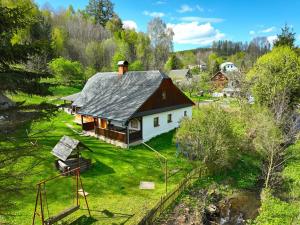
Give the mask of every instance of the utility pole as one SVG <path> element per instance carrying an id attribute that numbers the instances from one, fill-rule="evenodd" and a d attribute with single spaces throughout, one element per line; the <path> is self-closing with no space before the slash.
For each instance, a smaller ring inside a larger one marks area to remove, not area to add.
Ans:
<path id="1" fill-rule="evenodd" d="M 168 186 L 168 175 L 167 164 L 168 166 L 167 161 L 168 159 L 163 155 L 157 151 L 147 144 L 143 142 L 144 145 L 148 148 L 153 151 L 157 154 L 164 159 L 165 163 L 165 194 L 167 194 Z"/>

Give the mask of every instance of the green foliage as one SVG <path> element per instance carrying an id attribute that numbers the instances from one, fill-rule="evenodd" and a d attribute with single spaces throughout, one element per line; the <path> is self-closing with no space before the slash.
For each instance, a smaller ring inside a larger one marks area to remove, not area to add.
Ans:
<path id="1" fill-rule="evenodd" d="M 24 65 L 29 59 L 31 57 L 39 53 L 43 47 L 43 44 L 39 40 L 30 42 L 12 44 L 12 40 L 14 36 L 19 30 L 26 29 L 31 23 L 31 22 L 26 15 L 27 9 L 19 7 L 15 8 L 0 7 L 0 77 L 1 81 L 0 88 L 0 92 L 7 91 L 13 92 L 20 91 L 28 93 L 38 93 L 43 94 L 48 92 L 48 85 L 39 83 L 40 78 L 50 76 L 50 74 L 46 73 L 30 71 L 25 70 Z"/>
<path id="2" fill-rule="evenodd" d="M 296 53 L 289 47 L 284 46 L 274 48 L 271 52 L 266 54 L 259 58 L 251 71 L 247 74 L 248 80 L 253 82 L 252 90 L 255 98 L 255 101 L 262 105 L 268 106 L 274 110 L 278 107 L 279 102 L 285 99 L 287 105 L 293 106 L 299 99 L 300 95 L 300 60 Z"/>
<path id="3" fill-rule="evenodd" d="M 262 195 L 262 205 L 260 209 L 260 213 L 258 217 L 255 219 L 254 224 L 259 225 L 286 225 L 297 224 L 295 221 L 296 219 L 299 214 L 299 205 L 292 205 L 277 198 L 272 195 L 270 190 L 268 189 L 264 189 Z"/>
<path id="4" fill-rule="evenodd" d="M 91 77 L 96 74 L 97 70 L 96 72 L 95 68 L 91 67 L 86 67 L 84 70 L 84 80 L 86 81 Z"/>
<path id="5" fill-rule="evenodd" d="M 199 89 L 205 92 L 207 92 L 211 90 L 212 88 L 211 81 L 211 77 L 209 73 L 207 72 L 201 72 L 199 76 L 200 76 L 199 83 Z"/>
<path id="6" fill-rule="evenodd" d="M 274 42 L 274 47 L 283 46 L 287 46 L 291 48 L 294 48 L 295 46 L 295 42 L 296 38 L 295 37 L 295 33 L 294 33 L 292 28 L 290 28 L 286 23 L 285 25 L 282 29 L 281 27 L 281 33 L 277 35 L 277 38 Z"/>
<path id="7" fill-rule="evenodd" d="M 142 71 L 144 68 L 142 62 L 139 60 L 137 60 L 135 61 L 130 64 L 129 65 L 129 71 Z"/>
<path id="8" fill-rule="evenodd" d="M 126 59 L 125 55 L 120 52 L 116 52 L 113 57 L 112 60 L 111 66 L 113 69 L 113 71 L 117 71 L 118 70 L 118 66 L 117 64 L 118 62 Z"/>
<path id="9" fill-rule="evenodd" d="M 101 67 L 103 60 L 104 51 L 103 46 L 101 42 L 91 41 L 86 46 L 85 52 L 87 61 L 89 66 L 94 68 L 99 71 L 101 68 Z"/>
<path id="10" fill-rule="evenodd" d="M 238 138 L 232 127 L 232 116 L 227 112 L 218 106 L 216 105 L 207 107 L 203 107 L 199 110 L 194 112 L 192 119 L 186 118 L 185 117 L 176 133 L 176 140 L 179 144 L 180 147 L 183 152 L 187 152 L 191 158 L 195 158 L 202 161 L 210 171 L 219 171 L 230 167 L 235 158 L 234 153 L 238 147 Z"/>
<path id="11" fill-rule="evenodd" d="M 184 67 L 186 68 L 190 65 L 195 65 L 197 60 L 196 61 L 196 56 L 193 51 L 186 51 L 181 54 L 180 55 L 180 59 Z"/>
<path id="12" fill-rule="evenodd" d="M 83 68 L 80 62 L 75 61 L 71 61 L 62 57 L 58 57 L 60 58 L 53 59 L 49 64 L 49 66 L 51 70 L 58 80 L 62 82 L 63 83 L 70 83 L 70 82 L 83 79 Z"/>
<path id="13" fill-rule="evenodd" d="M 224 60 L 215 53 L 213 53 L 209 55 L 208 60 L 208 70 L 212 75 L 219 71 L 220 69 L 220 65 L 223 61 Z"/>
<path id="14" fill-rule="evenodd" d="M 290 146 L 287 150 L 286 158 L 287 162 L 282 172 L 282 175 L 284 179 L 285 185 L 289 188 L 287 189 L 288 193 L 286 194 L 291 201 L 296 201 L 300 204 L 299 198 L 300 196 L 300 141 L 298 140 L 295 144 Z"/>
<path id="15" fill-rule="evenodd" d="M 63 54 L 65 47 L 66 40 L 67 36 L 65 32 L 61 28 L 55 27 L 54 27 L 52 31 L 51 38 L 51 46 L 54 51 L 56 54 L 58 56 Z"/>
<path id="16" fill-rule="evenodd" d="M 172 54 L 167 61 L 164 67 L 166 71 L 167 70 L 168 71 L 177 69 L 181 69 L 183 66 L 183 65 L 180 59 L 174 54 Z"/>
<path id="17" fill-rule="evenodd" d="M 191 74 L 194 75 L 198 75 L 202 72 L 201 71 L 199 67 L 195 67 L 191 69 L 190 70 Z"/>
<path id="18" fill-rule="evenodd" d="M 110 20 L 106 22 L 106 29 L 113 33 L 117 32 L 121 30 L 122 30 L 122 26 L 123 26 L 121 19 L 116 15 L 114 15 Z"/>

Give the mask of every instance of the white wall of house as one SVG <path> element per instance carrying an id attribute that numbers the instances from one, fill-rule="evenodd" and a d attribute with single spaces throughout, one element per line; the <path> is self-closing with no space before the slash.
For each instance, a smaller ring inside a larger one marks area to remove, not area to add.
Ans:
<path id="1" fill-rule="evenodd" d="M 169 131 L 173 129 L 178 127 L 180 121 L 184 116 L 185 110 L 188 117 L 192 117 L 192 106 L 188 107 L 187 107 L 170 111 L 144 116 L 142 119 L 143 138 L 144 142 L 158 135 Z M 159 126 L 155 127 L 154 126 L 154 118 L 155 118 L 158 117 L 159 119 Z M 172 114 L 172 122 L 168 122 L 168 114 Z"/>

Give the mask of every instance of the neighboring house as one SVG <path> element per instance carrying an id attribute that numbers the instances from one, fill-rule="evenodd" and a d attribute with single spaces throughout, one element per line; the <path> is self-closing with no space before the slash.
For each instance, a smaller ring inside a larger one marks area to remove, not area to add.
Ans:
<path id="1" fill-rule="evenodd" d="M 218 71 L 211 79 L 211 80 L 213 84 L 214 88 L 219 90 L 224 89 L 227 85 L 229 81 L 229 77 L 228 74 L 222 71 Z"/>
<path id="2" fill-rule="evenodd" d="M 5 110 L 10 108 L 16 106 L 16 102 L 15 104 L 14 102 L 4 95 L 0 93 L 0 110 Z"/>
<path id="3" fill-rule="evenodd" d="M 88 133 L 108 142 L 122 147 L 126 147 L 149 140 L 153 137 L 171 130 L 178 127 L 181 119 L 186 116 L 192 117 L 192 106 L 195 104 L 179 90 L 168 76 L 159 71 L 128 71 L 128 61 L 123 61 L 119 63 L 119 72 L 112 72 L 98 73 L 89 79 L 81 92 L 75 95 L 75 99 L 71 96 L 63 98 L 72 100 L 72 107 L 76 113 L 76 117 L 80 117 L 82 124 L 82 128 Z"/>
<path id="4" fill-rule="evenodd" d="M 186 82 L 187 81 L 193 77 L 190 71 L 190 69 L 180 69 L 176 70 L 172 70 L 168 72 L 170 73 L 168 74 L 171 79 L 176 83 Z"/>
<path id="5" fill-rule="evenodd" d="M 224 72 L 234 72 L 238 71 L 238 68 L 233 64 L 235 63 L 229 62 L 225 62 L 220 65 L 220 70 Z"/>
<path id="6" fill-rule="evenodd" d="M 205 71 L 207 69 L 207 65 L 204 61 L 200 60 L 200 62 L 199 67 L 201 71 Z"/>
<path id="7" fill-rule="evenodd" d="M 228 72 L 218 71 L 211 79 L 214 89 L 216 89 L 217 93 L 216 91 L 213 95 L 215 97 L 224 97 L 222 96 L 228 97 L 232 97 L 239 93 L 240 91 L 239 87 L 238 89 L 238 84 L 235 83 L 233 77 L 235 72 L 237 71 Z"/>
<path id="8" fill-rule="evenodd" d="M 200 59 L 200 63 L 196 65 L 188 65 L 189 70 L 190 69 L 198 68 L 201 70 L 199 71 L 204 71 L 208 68 L 207 67 L 206 63 L 201 60 Z"/>

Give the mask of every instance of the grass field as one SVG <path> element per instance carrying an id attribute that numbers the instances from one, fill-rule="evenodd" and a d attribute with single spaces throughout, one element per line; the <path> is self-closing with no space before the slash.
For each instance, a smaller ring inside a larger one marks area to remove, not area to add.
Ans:
<path id="1" fill-rule="evenodd" d="M 93 167 L 81 175 L 84 184 L 85 190 L 89 193 L 88 200 L 91 210 L 92 218 L 86 218 L 87 212 L 82 198 L 81 201 L 83 208 L 67 218 L 67 223 L 73 221 L 73 224 L 125 224 L 135 221 L 155 204 L 165 192 L 163 162 L 157 157 L 155 153 L 142 146 L 138 146 L 125 150 L 103 142 L 95 138 L 80 135 L 81 127 L 77 125 L 73 122 L 74 117 L 61 111 L 47 121 L 32 121 L 23 127 L 20 127 L 16 133 L 16 140 L 22 142 L 22 139 L 18 139 L 17 135 L 22 135 L 26 128 L 30 132 L 37 132 L 42 131 L 37 139 L 40 147 L 38 154 L 42 159 L 41 163 L 31 171 L 33 175 L 26 177 L 25 181 L 29 188 L 20 195 L 15 197 L 16 207 L 14 211 L 15 216 L 8 219 L 6 222 L 10 224 L 30 224 L 32 219 L 36 192 L 35 185 L 37 181 L 59 174 L 54 166 L 55 157 L 50 152 L 60 138 L 64 135 L 68 135 L 81 141 L 89 147 L 94 152 L 87 152 L 83 153 L 84 157 L 92 159 Z M 168 168 L 170 172 L 169 185 L 169 191 L 176 186 L 176 185 L 192 167 L 191 163 L 184 159 L 176 156 L 176 150 L 173 140 L 174 131 L 156 137 L 147 143 L 168 158 Z M 74 179 L 71 177 L 64 177 L 46 184 L 47 196 L 50 215 L 51 216 L 72 205 L 74 201 Z M 78 89 L 73 88 L 57 87 L 54 91 L 54 95 L 43 98 L 36 96 L 29 97 L 24 95 L 20 95 L 10 96 L 15 100 L 20 101 L 27 100 L 25 104 L 37 104 L 44 101 L 54 103 L 59 103 L 58 97 L 78 91 Z M 140 181 L 151 181 L 155 182 L 155 190 L 140 190 L 139 185 Z M 25 160 L 17 165 L 21 171 L 29 162 Z"/>

